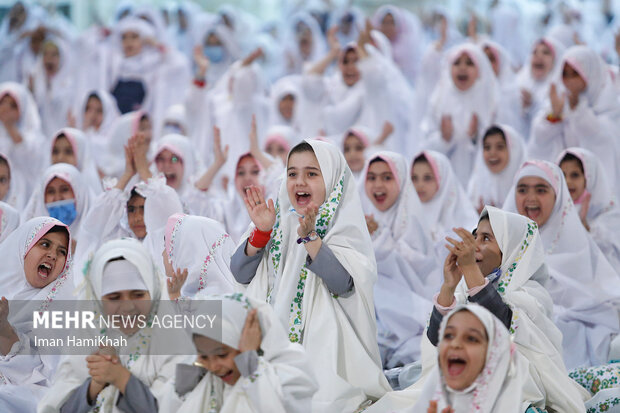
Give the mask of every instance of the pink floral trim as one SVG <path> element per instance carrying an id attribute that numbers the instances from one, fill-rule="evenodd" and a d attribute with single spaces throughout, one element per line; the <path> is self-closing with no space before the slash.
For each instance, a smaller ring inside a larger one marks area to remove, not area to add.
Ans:
<path id="1" fill-rule="evenodd" d="M 213 243 L 210 250 L 208 255 L 205 258 L 201 269 L 199 281 L 198 291 L 201 291 L 206 285 L 207 269 L 210 263 L 214 261 L 215 251 L 223 244 L 226 239 L 230 238 L 228 234 L 224 233 Z"/>
<path id="2" fill-rule="evenodd" d="M 169 217 L 167 223 L 165 233 L 165 245 L 169 260 L 172 260 L 174 253 L 174 241 L 177 233 L 184 219 L 188 215 L 184 214 L 176 213 Z"/>

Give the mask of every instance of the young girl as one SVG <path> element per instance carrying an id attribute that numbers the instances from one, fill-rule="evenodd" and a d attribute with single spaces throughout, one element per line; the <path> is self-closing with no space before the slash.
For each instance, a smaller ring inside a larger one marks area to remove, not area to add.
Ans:
<path id="1" fill-rule="evenodd" d="M 281 125 L 288 126 L 294 129 L 297 133 L 301 132 L 300 128 L 303 121 L 304 115 L 303 108 L 301 108 L 301 96 L 300 89 L 301 77 L 297 75 L 282 77 L 273 84 L 270 91 L 270 97 L 271 103 L 269 115 L 269 126 Z"/>
<path id="2" fill-rule="evenodd" d="M 470 179 L 468 189 L 468 196 L 473 204 L 480 213 L 485 205 L 499 206 L 503 205 L 510 187 L 517 171 L 525 159 L 525 148 L 523 139 L 514 129 L 506 125 L 495 125 L 486 130 L 473 172 Z"/>
<path id="3" fill-rule="evenodd" d="M 620 264 L 620 241 L 617 234 L 620 229 L 620 212 L 613 189 L 609 186 L 608 181 L 600 161 L 593 153 L 584 148 L 569 148 L 562 152 L 558 158 L 558 163 L 564 175 L 571 198 L 578 211 L 579 216 L 584 226 L 614 268 L 618 268 Z"/>
<path id="4" fill-rule="evenodd" d="M 279 126 L 273 126 L 268 129 L 266 135 L 266 139 L 264 145 L 264 152 L 269 155 L 274 159 L 280 160 L 284 163 L 286 163 L 286 157 L 291 148 L 291 143 L 297 141 L 295 131 L 290 127 L 281 125 Z"/>
<path id="5" fill-rule="evenodd" d="M 411 177 L 422 205 L 422 209 L 426 227 L 430 230 L 432 241 L 436 243 L 440 259 L 446 255 L 443 246 L 443 238 L 457 226 L 463 226 L 467 228 L 474 228 L 476 220 L 476 212 L 466 195 L 456 177 L 450 162 L 447 157 L 437 152 L 425 151 L 415 156 L 411 171 Z"/>
<path id="6" fill-rule="evenodd" d="M 51 160 L 50 164 L 66 163 L 75 166 L 82 174 L 92 194 L 95 195 L 101 192 L 101 182 L 95 164 L 92 159 L 90 145 L 82 131 L 72 128 L 63 128 L 56 132 L 52 139 Z"/>
<path id="7" fill-rule="evenodd" d="M 230 293 L 241 290 L 241 286 L 236 282 L 230 270 L 230 259 L 235 250 L 235 245 L 224 229 L 222 224 L 209 218 L 182 214 L 175 214 L 170 216 L 166 225 L 165 240 L 166 254 L 164 260 L 169 262 L 173 271 L 187 269 L 187 278 L 180 291 L 180 297 L 194 297 L 198 294 L 205 295 Z M 179 298 L 171 296 L 171 299 Z"/>
<path id="8" fill-rule="evenodd" d="M 478 46 L 471 44 L 464 44 L 455 47 L 448 51 L 442 70 L 441 78 L 431 97 L 430 104 L 421 126 L 426 139 L 422 146 L 445 154 L 450 160 L 461 185 L 466 188 L 473 167 L 481 133 L 491 125 L 495 118 L 500 99 L 498 90 L 492 68 L 487 58 Z"/>
<path id="9" fill-rule="evenodd" d="M 456 413 L 478 411 L 482 413 L 503 412 L 521 413 L 528 409 L 528 404 L 523 402 L 523 388 L 527 374 L 528 363 L 514 347 L 509 333 L 504 325 L 490 312 L 483 307 L 474 304 L 458 306 L 447 315 L 442 322 L 439 347 L 438 362 L 422 391 L 421 398 L 409 412 L 421 412 L 428 408 L 428 412 L 437 413 Z"/>
<path id="10" fill-rule="evenodd" d="M 342 150 L 348 165 L 357 181 L 360 177 L 366 161 L 364 151 L 370 146 L 370 132 L 367 128 L 361 127 L 353 127 L 348 129 L 345 134 L 342 146 Z"/>
<path id="11" fill-rule="evenodd" d="M 271 199 L 267 205 L 261 192 L 255 187 L 247 188 L 245 200 L 248 212 L 255 226 L 248 240 L 241 243 L 231 261 L 231 270 L 237 281 L 249 285 L 247 294 L 272 303 L 279 319 L 287 329 L 290 341 L 302 343 L 314 365 L 316 377 L 322 386 L 313 398 L 313 410 L 329 412 L 352 412 L 368 399 L 380 398 L 389 387 L 381 371 L 381 363 L 376 341 L 376 329 L 373 299 L 373 285 L 376 278 L 376 265 L 355 182 L 343 156 L 334 145 L 310 139 L 299 144 L 289 152 L 286 181 L 281 185 L 276 207 Z"/>
<path id="12" fill-rule="evenodd" d="M 554 161 L 557 154 L 568 147 L 577 146 L 590 150 L 601 160 L 611 185 L 619 195 L 620 193 L 616 182 L 620 182 L 620 150 L 613 132 L 620 126 L 620 106 L 616 90 L 612 87 L 609 72 L 606 65 L 596 52 L 585 46 L 574 46 L 567 50 L 562 59 L 562 83 L 566 90 L 561 95 L 553 84 L 550 88 L 546 111 L 539 114 L 533 122 L 531 139 L 528 145 L 528 157 Z"/>
<path id="13" fill-rule="evenodd" d="M 540 228 L 550 273 L 550 279 L 546 286 L 554 301 L 555 322 L 563 333 L 564 358 L 568 368 L 603 364 L 607 362 L 610 343 L 619 333 L 618 297 L 616 292 L 620 290 L 620 284 L 617 273 L 604 256 L 584 227 L 575 209 L 560 168 L 548 161 L 527 161 L 515 177 L 516 183 L 509 194 L 503 209 L 524 215 L 535 221 Z"/>
<path id="14" fill-rule="evenodd" d="M 20 223 L 20 215 L 18 211 L 10 205 L 4 202 L 0 202 L 0 243 L 2 243 L 13 231 L 19 227 Z"/>
<path id="15" fill-rule="evenodd" d="M 31 348 L 29 334 L 32 328 L 32 309 L 21 311 L 24 305 L 12 305 L 8 300 L 29 300 L 40 303 L 41 308 L 48 308 L 53 300 L 70 299 L 73 283 L 70 279 L 70 236 L 67 226 L 54 218 L 46 217 L 38 217 L 24 223 L 0 244 L 0 253 L 3 258 L 3 270 L 0 276 L 2 286 L 2 299 L 0 303 L 0 407 L 5 411 L 35 412 L 37 403 L 45 393 L 58 364 L 59 356 L 39 355 L 36 350 Z"/>
<path id="16" fill-rule="evenodd" d="M 161 138 L 158 142 L 153 161 L 156 168 L 159 173 L 163 173 L 166 178 L 166 183 L 178 193 L 180 198 L 184 201 L 190 191 L 194 191 L 195 189 L 193 182 L 195 172 L 200 169 L 190 141 L 187 137 L 177 134 L 170 134 Z"/>
<path id="17" fill-rule="evenodd" d="M 105 176 L 118 177 L 123 173 L 125 165 L 123 154 L 123 149 L 127 144 L 129 138 L 139 133 L 143 134 L 150 147 L 152 139 L 152 124 L 149 116 L 146 112 L 140 111 L 135 111 L 123 115 L 118 118 L 111 127 L 109 138 L 106 145 L 106 149 L 101 158 L 102 163 L 99 164 L 100 174 Z"/>
<path id="18" fill-rule="evenodd" d="M 175 364 L 187 361 L 187 357 L 157 354 L 171 354 L 162 351 L 164 345 L 154 328 L 134 326 L 103 330 L 107 336 L 125 338 L 128 344 L 119 348 L 108 347 L 100 348 L 85 358 L 81 356 L 67 356 L 59 366 L 52 385 L 39 405 L 39 412 L 84 411 L 94 410 L 111 413 L 157 411 L 158 401 L 164 394 L 165 384 L 174 374 Z M 161 299 L 166 299 L 167 295 L 162 289 L 162 275 L 158 272 L 148 251 L 137 240 L 121 239 L 107 242 L 94 255 L 85 274 L 85 293 L 83 298 L 96 301 L 103 314 L 121 316 L 137 315 L 152 317 L 156 312 Z"/>
<path id="19" fill-rule="evenodd" d="M 311 372 L 310 361 L 300 345 L 289 342 L 285 332 L 272 308 L 267 304 L 239 293 L 227 295 L 209 295 L 202 298 L 210 301 L 219 300 L 222 307 L 222 330 L 216 335 L 212 329 L 193 329 L 192 336 L 198 355 L 194 365 L 177 365 L 175 385 L 168 384 L 169 389 L 161 411 L 222 412 L 243 412 L 264 413 L 276 411 L 302 413 L 311 411 L 311 400 L 318 387 Z"/>
<path id="20" fill-rule="evenodd" d="M 419 344 L 431 307 L 430 301 L 424 298 L 438 288 L 440 282 L 439 265 L 435 258 L 434 245 L 420 220 L 422 208 L 414 188 L 408 177 L 407 162 L 403 156 L 390 152 L 377 152 L 371 159 L 364 170 L 364 193 L 362 201 L 369 231 L 372 239 L 379 277 L 374 289 L 379 342 L 384 368 L 390 368 L 411 363 L 419 359 Z"/>

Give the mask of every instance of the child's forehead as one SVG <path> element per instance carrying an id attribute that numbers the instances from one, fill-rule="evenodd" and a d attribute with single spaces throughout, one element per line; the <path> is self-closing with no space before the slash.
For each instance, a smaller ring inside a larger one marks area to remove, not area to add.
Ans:
<path id="1" fill-rule="evenodd" d="M 315 167 L 320 169 L 320 165 L 316 156 L 313 152 L 309 151 L 304 151 L 302 152 L 296 152 L 290 155 L 288 161 L 288 167 L 301 168 L 311 167 Z"/>

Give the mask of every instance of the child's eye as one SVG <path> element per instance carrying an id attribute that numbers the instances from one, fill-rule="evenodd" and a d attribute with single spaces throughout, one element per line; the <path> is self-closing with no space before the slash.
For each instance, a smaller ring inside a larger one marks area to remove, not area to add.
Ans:
<path id="1" fill-rule="evenodd" d="M 66 250 L 63 248 L 59 249 L 60 256 L 61 255 L 66 257 L 67 255 L 67 250 Z"/>
<path id="2" fill-rule="evenodd" d="M 448 340 L 453 338 L 453 334 L 451 333 L 445 333 L 443 338 L 445 339 L 449 339 Z"/>
<path id="3" fill-rule="evenodd" d="M 289 172 L 288 177 L 295 177 L 296 175 L 296 173 L 294 172 Z"/>
<path id="4" fill-rule="evenodd" d="M 485 235 L 484 237 L 484 241 L 490 241 L 490 238 L 489 237 Z"/>
<path id="5" fill-rule="evenodd" d="M 319 175 L 315 172 L 309 172 L 308 175 L 312 177 L 318 176 Z"/>
<path id="6" fill-rule="evenodd" d="M 526 189 L 524 188 L 518 188 L 517 191 L 517 193 L 524 194 L 526 193 Z"/>
<path id="7" fill-rule="evenodd" d="M 216 356 L 222 359 L 226 358 L 228 355 L 228 353 L 222 353 L 224 354 L 219 354 Z"/>
<path id="8" fill-rule="evenodd" d="M 131 214 L 135 212 L 135 207 L 132 206 L 127 208 L 127 212 Z"/>
<path id="9" fill-rule="evenodd" d="M 473 336 L 472 337 L 471 335 L 467 337 L 467 340 L 470 342 L 476 343 L 480 341 L 479 340 L 477 337 Z"/>
<path id="10" fill-rule="evenodd" d="M 545 188 L 538 188 L 537 191 L 538 194 L 545 194 L 547 193 L 547 189 Z"/>

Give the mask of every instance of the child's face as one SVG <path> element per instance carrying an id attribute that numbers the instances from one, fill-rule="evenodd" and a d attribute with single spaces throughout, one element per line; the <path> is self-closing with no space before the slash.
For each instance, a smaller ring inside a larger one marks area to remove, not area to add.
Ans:
<path id="1" fill-rule="evenodd" d="M 241 376 L 234 359 L 240 352 L 238 350 L 204 336 L 198 335 L 194 335 L 193 340 L 198 353 L 197 361 L 213 374 L 217 376 L 227 384 L 233 386 Z"/>
<path id="2" fill-rule="evenodd" d="M 358 137 L 353 134 L 349 134 L 346 138 L 344 142 L 344 156 L 350 169 L 354 172 L 359 172 L 363 169 L 365 161 L 364 152 L 365 148 L 362 142 Z"/>
<path id="3" fill-rule="evenodd" d="M 10 170 L 7 164 L 1 161 L 0 162 L 0 200 L 4 199 L 8 193 L 10 189 Z"/>
<path id="4" fill-rule="evenodd" d="M 297 28 L 297 35 L 299 51 L 302 57 L 306 58 L 310 56 L 312 52 L 313 44 L 313 40 L 312 33 L 309 27 L 305 23 L 301 22 L 300 23 Z"/>
<path id="5" fill-rule="evenodd" d="M 486 362 L 486 356 L 488 344 L 488 339 L 486 329 L 479 319 L 469 311 L 463 310 L 452 315 L 448 321 L 439 345 L 439 365 L 447 386 L 454 390 L 464 390 L 474 382 L 482 370 Z"/>
<path id="6" fill-rule="evenodd" d="M 274 141 L 271 141 L 266 147 L 266 152 L 270 155 L 275 158 L 279 158 L 284 162 L 286 162 L 287 153 L 288 153 L 285 147 L 279 143 Z"/>
<path id="7" fill-rule="evenodd" d="M 383 34 L 391 41 L 395 40 L 397 36 L 397 32 L 395 19 L 391 13 L 387 13 L 384 17 L 381 22 L 380 29 Z"/>
<path id="8" fill-rule="evenodd" d="M 133 320 L 133 325 L 128 321 L 118 329 L 126 335 L 131 335 L 139 330 L 139 326 L 137 317 L 141 315 L 147 317 L 151 309 L 151 297 L 148 290 L 121 290 L 119 291 L 110 293 L 102 296 L 103 311 L 108 316 L 116 315 L 121 317 L 125 320 Z"/>
<path id="9" fill-rule="evenodd" d="M 495 74 L 495 76 L 499 76 L 500 70 L 500 63 L 497 58 L 496 55 L 491 48 L 487 46 L 487 47 L 484 48 L 484 52 L 488 59 L 491 64 L 493 70 Z"/>
<path id="10" fill-rule="evenodd" d="M 412 180 L 421 202 L 425 203 L 430 201 L 438 191 L 439 187 L 434 174 L 428 162 L 424 161 L 419 161 L 414 163 L 412 170 Z"/>
<path id="11" fill-rule="evenodd" d="M 138 132 L 140 132 L 144 134 L 147 141 L 150 144 L 152 137 L 152 125 L 150 120 L 147 116 L 143 116 L 140 121 L 138 127 Z"/>
<path id="12" fill-rule="evenodd" d="M 357 66 L 358 56 L 357 50 L 352 49 L 348 49 L 340 63 L 340 68 L 343 79 L 346 85 L 350 87 L 356 84 L 360 78 L 360 72 Z"/>
<path id="13" fill-rule="evenodd" d="M 380 211 L 386 211 L 392 207 L 398 198 L 400 189 L 392 172 L 387 163 L 383 161 L 376 161 L 369 166 L 365 184 L 365 188 L 366 194 L 376 208 Z"/>
<path id="14" fill-rule="evenodd" d="M 545 78 L 551 70 L 553 66 L 554 57 L 552 51 L 545 43 L 539 42 L 535 47 L 532 55 L 531 64 L 531 73 L 533 77 L 537 80 L 541 80 Z"/>
<path id="15" fill-rule="evenodd" d="M 35 288 L 43 288 L 55 280 L 60 274 L 64 268 L 68 252 L 68 245 L 69 239 L 67 233 L 63 232 L 46 233 L 30 250 L 26 255 L 24 259 L 24 268 L 26 279 L 31 286 Z"/>
<path id="16" fill-rule="evenodd" d="M 144 210 L 145 198 L 138 195 L 133 195 L 127 203 L 127 211 L 128 223 L 131 230 L 137 238 L 142 239 L 147 235 L 146 227 L 144 221 Z"/>
<path id="17" fill-rule="evenodd" d="M 476 243 L 475 257 L 477 264 L 481 270 L 482 274 L 486 276 L 501 266 L 502 257 L 502 253 L 493 232 L 489 219 L 482 219 L 479 223 L 474 235 Z"/>
<path id="18" fill-rule="evenodd" d="M 43 48 L 43 63 L 45 70 L 48 75 L 52 75 L 58 72 L 60 64 L 60 54 L 58 46 L 57 46 L 52 43 L 46 43 Z"/>
<path id="19" fill-rule="evenodd" d="M 70 184 L 66 181 L 60 178 L 56 177 L 50 181 L 46 187 L 45 192 L 45 203 L 57 202 L 62 200 L 73 199 L 75 198 L 74 192 Z"/>
<path id="20" fill-rule="evenodd" d="M 461 91 L 465 91 L 472 87 L 478 77 L 478 68 L 470 56 L 466 53 L 462 53 L 454 62 L 452 65 L 451 70 L 452 79 L 455 86 Z"/>
<path id="21" fill-rule="evenodd" d="M 77 159 L 72 146 L 68 139 L 64 135 L 60 135 L 55 141 L 52 150 L 52 157 L 51 155 L 52 164 L 63 163 L 70 164 L 77 167 Z"/>
<path id="22" fill-rule="evenodd" d="M 17 120 L 19 119 L 19 110 L 18 105 L 14 98 L 8 93 L 0 98 L 0 112 L 5 112 L 10 114 L 9 118 Z"/>
<path id="23" fill-rule="evenodd" d="M 84 129 L 93 128 L 98 131 L 103 121 L 103 106 L 101 100 L 95 96 L 91 96 L 87 101 L 87 102 L 84 114 Z"/>
<path id="24" fill-rule="evenodd" d="M 259 178 L 260 174 L 260 168 L 255 159 L 251 156 L 244 156 L 238 164 L 235 175 L 235 187 L 238 193 L 242 196 L 247 188 L 251 186 L 261 187 Z"/>
<path id="25" fill-rule="evenodd" d="M 566 160 L 561 163 L 560 167 L 562 170 L 566 180 L 567 185 L 573 201 L 578 200 L 582 195 L 586 188 L 586 181 L 584 173 L 581 166 L 579 162 L 575 160 Z"/>
<path id="26" fill-rule="evenodd" d="M 574 95 L 578 95 L 584 91 L 587 86 L 585 81 L 573 67 L 569 64 L 565 62 L 563 69 L 562 77 L 563 83 L 568 91 Z"/>
<path id="27" fill-rule="evenodd" d="M 304 151 L 291 154 L 288 160 L 287 173 L 287 190 L 290 202 L 296 210 L 300 211 L 304 209 L 312 202 L 318 206 L 322 205 L 325 200 L 326 194 L 326 189 L 319 163 L 314 153 L 309 151 Z"/>
<path id="28" fill-rule="evenodd" d="M 164 149 L 156 156 L 155 161 L 158 171 L 165 174 L 167 185 L 177 190 L 182 186 L 184 171 L 183 160 L 178 156 L 169 150 L 168 149 Z"/>
<path id="29" fill-rule="evenodd" d="M 509 160 L 509 153 L 506 141 L 501 134 L 493 134 L 488 136 L 484 139 L 483 148 L 483 158 L 488 169 L 493 173 L 497 174 L 503 171 L 507 167 Z"/>
<path id="30" fill-rule="evenodd" d="M 281 98 L 279 105 L 279 111 L 282 117 L 288 121 L 292 119 L 294 111 L 295 102 L 295 98 L 292 94 L 288 94 Z"/>
<path id="31" fill-rule="evenodd" d="M 142 46 L 142 40 L 139 34 L 131 31 L 127 31 L 122 34 L 122 46 L 123 52 L 125 57 L 131 57 L 137 55 L 141 52 Z"/>
<path id="32" fill-rule="evenodd" d="M 515 200 L 519 214 L 523 215 L 535 221 L 541 229 L 552 213 L 555 202 L 556 196 L 555 192 L 549 183 L 545 180 L 539 177 L 522 177 L 518 182 L 515 194 Z"/>

